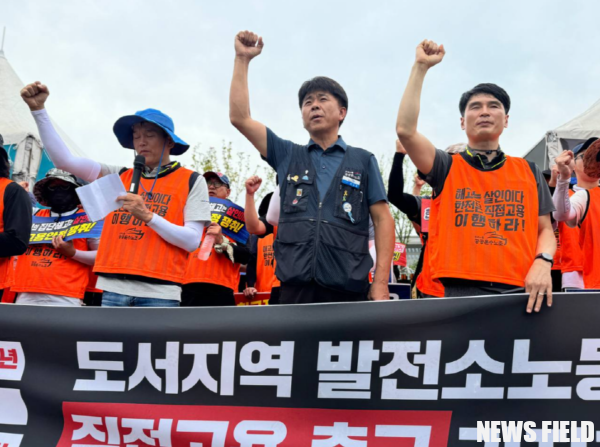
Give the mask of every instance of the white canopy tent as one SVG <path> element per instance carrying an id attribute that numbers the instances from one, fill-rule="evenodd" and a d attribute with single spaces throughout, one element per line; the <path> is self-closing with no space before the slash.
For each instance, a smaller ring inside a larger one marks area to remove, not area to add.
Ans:
<path id="1" fill-rule="evenodd" d="M 578 144 L 592 137 L 600 137 L 600 99 L 590 107 L 590 108 L 580 115 L 555 129 L 547 132 L 545 136 L 524 156 L 525 159 L 535 162 L 543 169 L 547 169 L 554 163 L 553 160 L 564 150 L 572 149 Z"/>
<path id="2" fill-rule="evenodd" d="M 20 91 L 24 85 L 10 65 L 4 54 L 3 50 L 0 50 L 0 133 L 4 139 L 4 146 L 13 162 L 12 179 L 19 181 L 28 181 L 31 189 L 36 180 L 45 174 L 48 168 L 52 167 L 51 161 L 45 153 L 38 132 L 37 127 L 29 109 L 20 96 Z M 54 126 L 73 154 L 80 156 L 86 156 L 59 127 L 53 120 Z"/>

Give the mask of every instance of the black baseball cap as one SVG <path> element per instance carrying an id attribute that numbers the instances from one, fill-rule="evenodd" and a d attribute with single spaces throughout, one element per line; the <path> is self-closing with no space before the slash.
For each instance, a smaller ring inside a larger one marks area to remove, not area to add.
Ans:
<path id="1" fill-rule="evenodd" d="M 581 154 L 589 148 L 594 142 L 598 140 L 598 138 L 596 137 L 592 137 L 585 141 L 585 142 L 581 143 L 573 148 L 573 152 L 575 156 L 576 157 Z"/>

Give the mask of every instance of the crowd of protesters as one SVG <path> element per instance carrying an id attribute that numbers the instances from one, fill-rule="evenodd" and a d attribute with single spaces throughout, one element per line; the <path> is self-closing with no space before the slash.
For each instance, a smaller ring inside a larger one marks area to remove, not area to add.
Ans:
<path id="1" fill-rule="evenodd" d="M 264 50 L 262 38 L 246 30 L 235 37 L 235 60 L 230 93 L 230 121 L 277 173 L 278 185 L 256 208 L 255 195 L 263 182 L 257 175 L 246 180 L 245 225 L 251 236 L 245 244 L 225 234 L 223 226 L 211 217 L 211 200 L 227 201 L 232 188 L 226 172 L 196 173 L 171 158 L 186 152 L 190 146 L 176 134 L 172 118 L 157 109 L 146 109 L 118 119 L 112 129 L 121 146 L 145 157 L 139 193 L 130 192 L 118 198 L 123 206 L 105 218 L 101 236 L 66 241 L 58 235 L 50 243 L 29 245 L 33 212 L 37 218 L 57 218 L 84 212 L 75 188 L 109 174 L 118 174 L 127 190 L 134 170 L 73 156 L 52 125 L 46 110 L 49 88 L 37 81 L 20 91 L 37 124 L 42 142 L 55 167 L 33 186 L 33 194 L 40 207 L 33 210 L 25 186 L 10 181 L 7 151 L 0 150 L 0 293 L 15 293 L 17 304 L 151 307 L 235 305 L 242 269 L 247 269 L 242 289 L 247 300 L 261 293 L 270 293 L 270 304 L 296 304 L 390 299 L 388 285 L 395 238 L 394 225 L 388 201 L 408 216 L 423 244 L 412 286 L 419 297 L 454 297 L 526 292 L 528 312 L 539 311 L 545 299 L 550 307 L 553 291 L 600 288 L 600 140 L 592 138 L 557 157 L 552 170 L 542 172 L 536 164 L 503 153 L 499 139 L 508 122 L 511 100 L 506 91 L 495 84 L 480 84 L 459 97 L 460 122 L 467 141 L 439 151 L 418 129 L 421 93 L 426 73 L 444 59 L 445 47 L 426 40 L 417 46 L 414 64 L 398 110 L 396 152 L 386 192 L 375 155 L 366 150 L 347 144 L 339 133 L 350 106 L 344 88 L 331 78 L 317 77 L 303 83 L 297 96 L 303 124 L 310 137 L 308 144 L 296 144 L 283 138 L 251 116 L 248 83 L 249 63 Z M 417 168 L 413 193 L 406 193 L 402 165 L 407 154 Z M 432 196 L 421 196 L 420 189 L 426 183 L 431 186 Z M 210 241 L 208 257 L 203 259 L 201 241 Z M 370 240 L 376 250 L 375 262 L 370 252 Z M 160 196 L 160 207 L 152 199 Z"/>

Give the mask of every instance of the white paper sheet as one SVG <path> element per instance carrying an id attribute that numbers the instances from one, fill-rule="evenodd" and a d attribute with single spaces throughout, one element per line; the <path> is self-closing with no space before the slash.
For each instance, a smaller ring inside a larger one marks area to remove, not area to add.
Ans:
<path id="1" fill-rule="evenodd" d="M 111 212 L 121 208 L 123 201 L 116 201 L 117 197 L 126 195 L 127 193 L 121 179 L 118 174 L 109 174 L 91 183 L 91 184 L 75 189 L 88 216 L 91 221 L 97 221 L 101 220 Z"/>

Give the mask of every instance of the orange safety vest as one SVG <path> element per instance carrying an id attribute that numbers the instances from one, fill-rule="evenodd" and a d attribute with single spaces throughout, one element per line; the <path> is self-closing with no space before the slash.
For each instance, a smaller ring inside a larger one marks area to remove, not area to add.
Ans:
<path id="1" fill-rule="evenodd" d="M 586 289 L 600 289 L 600 187 L 595 188 L 588 190 L 589 196 L 589 203 L 587 211 L 583 219 L 580 224 L 580 247 L 585 254 L 583 264 L 583 276 L 584 284 Z"/>
<path id="2" fill-rule="evenodd" d="M 89 270 L 89 280 L 88 285 L 86 288 L 85 292 L 96 293 L 101 293 L 104 292 L 96 287 L 98 277 L 97 275 L 93 273 L 93 268 L 92 266 Z"/>
<path id="3" fill-rule="evenodd" d="M 55 250 L 51 244 L 34 244 L 27 247 L 25 254 L 18 256 L 14 284 L 10 289 L 18 293 L 23 292 L 48 294 L 65 296 L 82 299 L 89 280 L 89 266 L 67 257 Z M 87 240 L 83 238 L 73 240 L 75 249 L 81 251 L 88 251 Z M 50 217 L 50 209 L 42 209 L 35 214 L 41 217 Z"/>
<path id="4" fill-rule="evenodd" d="M 460 155 L 455 156 L 442 193 L 433 200 L 431 214 L 436 216 L 430 223 L 430 247 L 432 278 L 456 278 L 468 280 L 495 282 L 523 287 L 525 278 L 536 255 L 539 205 L 536 181 L 527 160 L 507 156 L 503 166 L 493 171 L 480 171 L 470 166 Z"/>
<path id="5" fill-rule="evenodd" d="M 430 262 L 429 243 L 425 246 L 424 251 L 422 269 L 416 281 L 416 286 L 418 290 L 425 294 L 437 297 L 445 297 L 445 290 L 443 285 L 439 281 L 432 278 L 432 274 Z"/>
<path id="6" fill-rule="evenodd" d="M 217 253 L 213 247 L 209 258 L 205 261 L 198 259 L 199 248 L 189 255 L 183 284 L 198 283 L 208 283 L 223 286 L 237 292 L 240 279 L 240 264 L 232 262 L 226 253 Z M 223 236 L 230 240 L 227 236 Z"/>
<path id="7" fill-rule="evenodd" d="M 2 257 L 0 260 L 0 290 L 8 287 L 12 284 L 14 279 L 13 258 L 11 257 Z M 9 179 L 1 177 L 0 180 L 0 232 L 4 232 L 4 223 L 3 219 L 4 209 L 4 196 L 6 188 L 12 181 Z"/>
<path id="8" fill-rule="evenodd" d="M 258 239 L 257 254 L 256 280 L 255 287 L 258 292 L 271 292 L 272 287 L 280 287 L 281 284 L 275 275 L 276 262 L 274 254 L 273 243 L 276 236 L 277 227 L 274 227 L 274 233 Z"/>
<path id="9" fill-rule="evenodd" d="M 167 242 L 152 229 L 123 208 L 109 214 L 105 219 L 96 260 L 93 271 L 97 273 L 133 275 L 159 279 L 176 283 L 183 282 L 189 252 Z M 189 180 L 193 171 L 182 167 L 178 168 L 157 179 L 152 195 L 145 193 L 151 189 L 155 178 L 142 178 L 140 184 L 140 192 L 149 210 L 176 225 L 184 226 L 184 209 L 189 191 Z M 134 169 L 130 169 L 121 174 L 121 179 L 124 185 L 130 185 Z"/>
<path id="10" fill-rule="evenodd" d="M 561 251 L 561 269 L 562 273 L 573 272 L 582 272 L 584 260 L 583 253 L 579 244 L 580 232 L 578 227 L 571 228 L 564 222 L 559 222 L 559 232 Z M 569 189 L 569 196 L 571 197 L 575 192 Z"/>
<path id="11" fill-rule="evenodd" d="M 554 261 L 551 270 L 562 270 L 561 265 L 562 267 L 562 246 L 560 238 L 560 231 L 558 225 L 554 232 L 557 247 L 553 260 Z"/>

